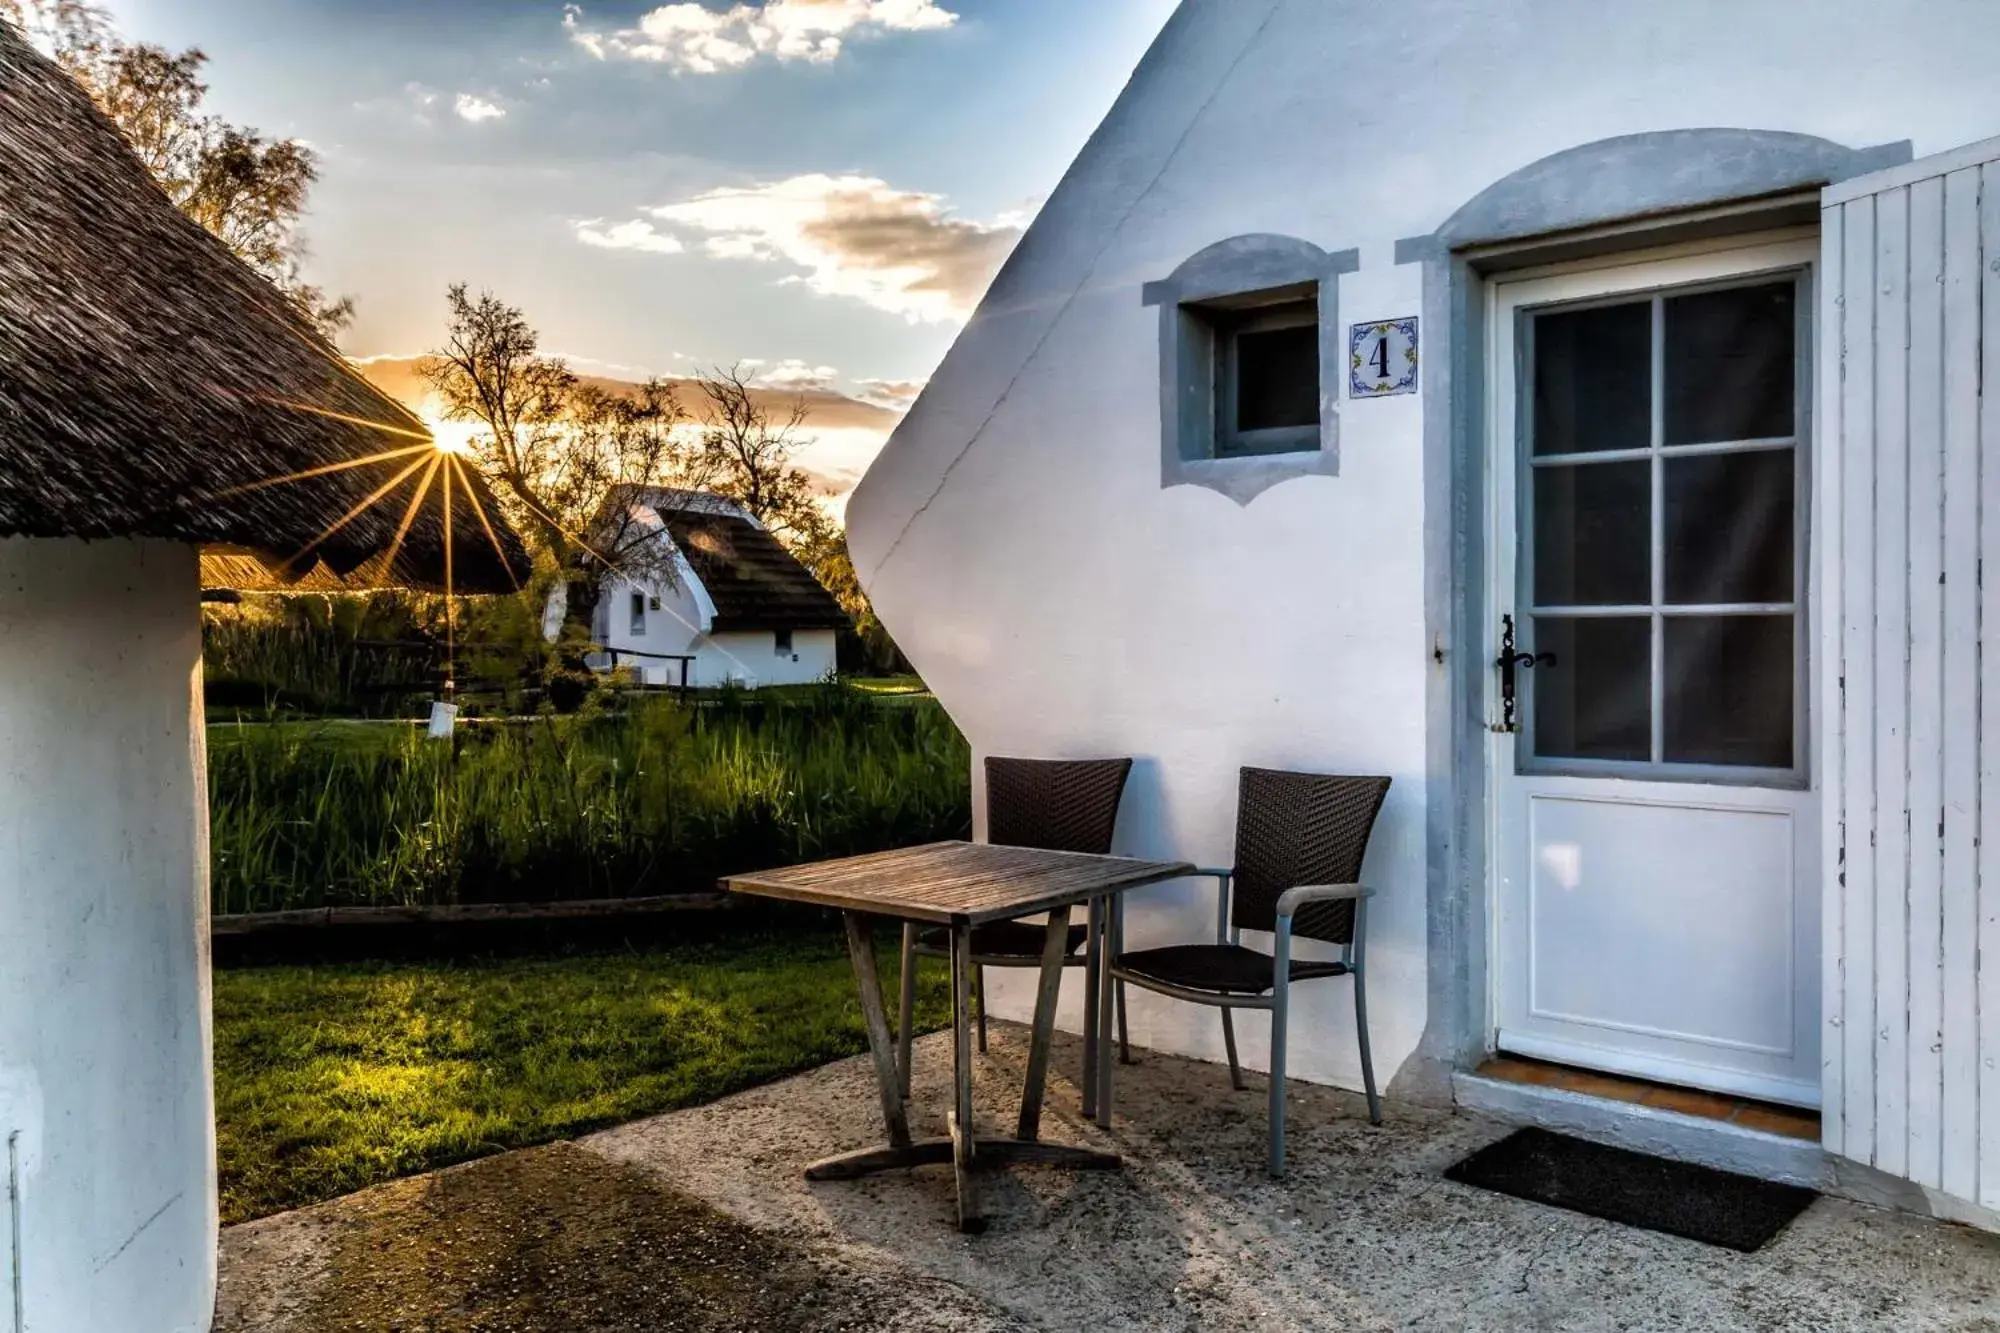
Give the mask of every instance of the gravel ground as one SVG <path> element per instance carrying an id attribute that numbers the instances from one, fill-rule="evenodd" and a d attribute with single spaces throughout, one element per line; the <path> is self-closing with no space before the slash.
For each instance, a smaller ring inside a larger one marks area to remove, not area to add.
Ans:
<path id="1" fill-rule="evenodd" d="M 1291 1097 L 1293 1168 L 1283 1183 L 1262 1173 L 1262 1088 L 1234 1094 L 1220 1068 L 1150 1053 L 1119 1073 L 1118 1121 L 1108 1136 L 1081 1120 L 1072 1083 L 1078 1050 L 1066 1040 L 1055 1051 L 1046 1135 L 1123 1152 L 1122 1174 L 1021 1169 L 987 1178 L 988 1233 L 969 1239 L 951 1229 L 951 1173 L 933 1168 L 849 1183 L 807 1184 L 807 1161 L 878 1141 L 879 1104 L 866 1058 L 561 1146 L 494 1159 L 226 1231 L 220 1330 L 712 1330 L 1294 1330 L 1943 1330 L 2000 1333 L 2000 1238 L 1836 1200 L 1821 1200 L 1762 1252 L 1746 1256 L 1459 1186 L 1440 1178 L 1447 1165 L 1508 1130 L 1487 1120 L 1391 1105 L 1384 1128 L 1368 1127 L 1356 1096 L 1299 1084 Z M 978 1089 L 982 1123 L 1007 1124 L 1015 1111 L 1026 1034 L 998 1024 Z M 913 1128 L 941 1131 L 950 1048 L 936 1036 L 919 1043 Z"/>

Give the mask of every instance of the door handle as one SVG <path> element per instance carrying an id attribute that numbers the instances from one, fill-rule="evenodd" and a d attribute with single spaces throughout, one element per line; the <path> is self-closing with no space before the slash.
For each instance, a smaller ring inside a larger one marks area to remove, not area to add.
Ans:
<path id="1" fill-rule="evenodd" d="M 1517 649 L 1514 617 L 1510 614 L 1502 617 L 1501 652 L 1495 663 L 1501 674 L 1501 721 L 1496 730 L 1511 733 L 1518 731 L 1517 704 L 1518 671 L 1556 666 L 1558 657 L 1552 652 L 1531 653 Z"/>

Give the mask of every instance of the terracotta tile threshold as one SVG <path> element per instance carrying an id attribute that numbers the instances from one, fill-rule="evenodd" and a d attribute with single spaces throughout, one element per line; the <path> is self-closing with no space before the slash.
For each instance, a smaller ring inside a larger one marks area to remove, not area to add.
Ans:
<path id="1" fill-rule="evenodd" d="M 1598 1098 L 1628 1102 L 1687 1115 L 1727 1122 L 1750 1130 L 1815 1142 L 1821 1140 L 1820 1116 L 1814 1112 L 1686 1088 L 1677 1087 L 1504 1054 L 1486 1061 L 1474 1071 L 1478 1076 L 1500 1081 L 1556 1088 Z"/>

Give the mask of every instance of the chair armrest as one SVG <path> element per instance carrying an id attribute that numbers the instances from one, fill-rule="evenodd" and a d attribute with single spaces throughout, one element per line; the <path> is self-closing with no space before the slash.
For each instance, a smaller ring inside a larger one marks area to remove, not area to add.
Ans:
<path id="1" fill-rule="evenodd" d="M 1357 884 L 1297 886 L 1284 891 L 1277 900 L 1276 915 L 1283 920 L 1294 915 L 1299 907 L 1312 902 L 1346 900 L 1358 900 L 1374 896 L 1374 891 Z"/>
<path id="2" fill-rule="evenodd" d="M 1229 920 L 1230 890 L 1234 874 L 1233 868 L 1199 868 L 1193 873 L 1199 877 L 1212 877 L 1218 881 L 1218 894 L 1216 940 L 1217 944 L 1229 943 Z"/>

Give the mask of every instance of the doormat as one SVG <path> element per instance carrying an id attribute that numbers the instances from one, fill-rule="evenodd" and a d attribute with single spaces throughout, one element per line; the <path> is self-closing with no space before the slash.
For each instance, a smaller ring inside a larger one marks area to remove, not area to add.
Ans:
<path id="1" fill-rule="evenodd" d="M 1446 1179 L 1624 1224 L 1750 1253 L 1769 1242 L 1818 1197 L 1812 1189 L 1771 1182 L 1605 1146 L 1535 1128 L 1525 1128 L 1476 1152 L 1445 1171 Z"/>

